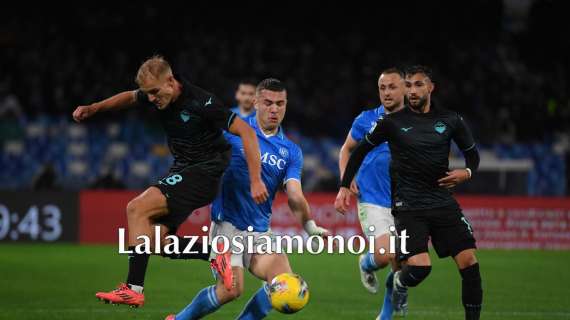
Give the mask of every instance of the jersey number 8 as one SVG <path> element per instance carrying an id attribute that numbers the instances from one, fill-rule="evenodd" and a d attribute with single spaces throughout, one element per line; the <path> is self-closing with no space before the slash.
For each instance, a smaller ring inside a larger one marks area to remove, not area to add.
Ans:
<path id="1" fill-rule="evenodd" d="M 182 181 L 182 176 L 178 174 L 175 174 L 165 179 L 166 182 L 170 185 L 174 185 L 181 181 Z"/>

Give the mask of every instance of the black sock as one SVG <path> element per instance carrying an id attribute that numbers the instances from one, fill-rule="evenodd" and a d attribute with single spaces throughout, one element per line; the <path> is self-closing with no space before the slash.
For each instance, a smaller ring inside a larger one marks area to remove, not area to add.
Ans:
<path id="1" fill-rule="evenodd" d="M 209 259 L 211 247 L 208 243 L 207 247 L 207 252 L 202 252 L 202 242 L 195 242 L 193 246 L 192 246 L 190 250 L 193 253 L 183 253 L 190 242 L 190 239 L 177 236 L 179 240 L 179 247 L 180 253 L 174 253 L 166 254 L 163 249 L 161 254 L 163 257 L 167 257 L 171 259 L 198 259 L 200 260 L 209 261 Z"/>
<path id="2" fill-rule="evenodd" d="M 405 265 L 402 269 L 400 276 L 400 283 L 405 286 L 410 287 L 415 287 L 420 283 L 428 276 L 431 271 L 432 266 L 421 266 Z"/>
<path id="3" fill-rule="evenodd" d="M 483 294 L 482 287 L 482 282 L 478 263 L 459 271 L 462 278 L 462 300 L 465 310 L 465 320 L 479 320 L 481 311 Z"/>
<path id="4" fill-rule="evenodd" d="M 144 280 L 146 272 L 148 261 L 151 254 L 144 253 L 140 254 L 135 252 L 135 246 L 130 246 L 128 249 L 133 252 L 128 254 L 129 260 L 129 268 L 127 280 L 127 284 L 131 285 L 144 286 Z"/>

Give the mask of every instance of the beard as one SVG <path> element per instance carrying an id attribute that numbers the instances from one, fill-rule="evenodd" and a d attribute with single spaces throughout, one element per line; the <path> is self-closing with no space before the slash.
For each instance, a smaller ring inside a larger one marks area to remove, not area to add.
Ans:
<path id="1" fill-rule="evenodd" d="M 416 99 L 416 102 L 411 102 L 413 101 L 409 100 L 409 106 L 413 109 L 417 111 L 423 111 L 423 110 L 426 105 L 427 101 L 427 97 L 419 97 L 417 101 Z"/>

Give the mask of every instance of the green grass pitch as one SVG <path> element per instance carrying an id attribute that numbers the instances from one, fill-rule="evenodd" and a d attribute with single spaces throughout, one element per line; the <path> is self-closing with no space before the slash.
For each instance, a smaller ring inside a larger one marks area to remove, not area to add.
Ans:
<path id="1" fill-rule="evenodd" d="M 180 310 L 189 303 L 198 290 L 212 283 L 212 276 L 207 263 L 200 261 L 175 261 L 155 256 L 151 257 L 145 287 L 146 305 L 138 310 L 122 306 L 104 305 L 95 299 L 94 293 L 99 290 L 109 290 L 126 278 L 127 256 L 118 255 L 114 246 L 85 246 L 62 244 L 53 245 L 1 244 L 0 249 L 0 319 L 163 319 L 166 315 Z M 484 311 L 481 319 L 570 319 L 570 251 L 513 251 L 483 250 L 478 253 L 484 282 Z M 267 319 L 375 319 L 384 293 L 375 295 L 368 294 L 361 285 L 357 268 L 357 256 L 347 255 L 294 255 L 290 257 L 293 269 L 307 280 L 310 288 L 310 302 L 304 310 L 294 315 L 283 315 L 273 311 Z M 433 259 L 434 269 L 427 280 L 418 287 L 410 290 L 410 313 L 406 319 L 462 319 L 463 315 L 460 300 L 460 278 L 452 259 Z M 206 319 L 234 319 L 253 292 L 259 288 L 261 282 L 248 275 L 245 294 L 237 301 L 223 307 Z M 381 281 L 385 279 L 385 271 L 380 271 Z"/>

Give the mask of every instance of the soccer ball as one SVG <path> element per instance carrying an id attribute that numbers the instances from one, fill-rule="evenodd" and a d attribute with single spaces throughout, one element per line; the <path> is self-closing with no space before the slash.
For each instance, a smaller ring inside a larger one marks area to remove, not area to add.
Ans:
<path id="1" fill-rule="evenodd" d="M 269 287 L 269 296 L 273 308 L 279 312 L 289 314 L 298 312 L 306 305 L 309 299 L 309 292 L 307 283 L 298 275 L 290 273 L 284 273 L 275 277 L 272 281 Z"/>

